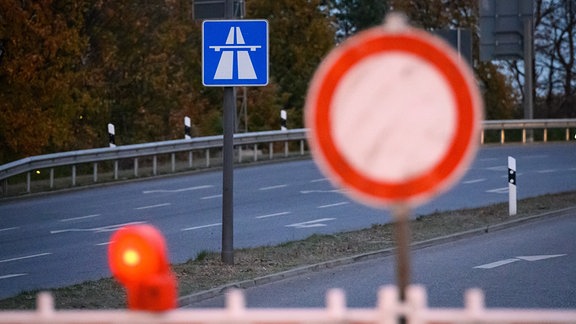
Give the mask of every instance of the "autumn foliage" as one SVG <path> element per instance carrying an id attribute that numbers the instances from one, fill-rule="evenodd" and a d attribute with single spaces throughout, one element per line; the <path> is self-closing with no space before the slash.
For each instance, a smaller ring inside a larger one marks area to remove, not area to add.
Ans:
<path id="1" fill-rule="evenodd" d="M 183 116 L 191 117 L 193 136 L 221 134 L 222 89 L 203 87 L 201 80 L 201 22 L 192 18 L 192 2 L 188 0 L 109 1 L 105 0 L 2 0 L 0 6 L 0 100 L 0 164 L 31 155 L 107 146 L 107 123 L 115 123 L 118 145 L 183 138 Z M 300 110 L 309 78 L 317 64 L 333 45 L 334 29 L 316 1 L 301 0 L 273 1 L 276 7 L 267 7 L 268 1 L 248 1 L 247 10 L 255 18 L 269 19 L 271 34 L 271 83 L 265 87 L 246 89 L 238 89 L 238 107 L 248 107 L 248 120 L 239 119 L 239 129 L 251 131 L 279 129 L 279 109 Z M 284 21 L 302 21 L 296 29 Z M 301 127 L 301 121 L 293 121 L 291 127 Z"/>

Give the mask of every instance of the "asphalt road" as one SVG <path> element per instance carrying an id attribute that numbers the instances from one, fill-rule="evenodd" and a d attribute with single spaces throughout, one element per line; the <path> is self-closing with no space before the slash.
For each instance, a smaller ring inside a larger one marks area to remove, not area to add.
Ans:
<path id="1" fill-rule="evenodd" d="M 463 307 L 463 295 L 468 288 L 480 288 L 485 292 L 486 307 L 523 308 L 576 308 L 576 277 L 573 272 L 576 267 L 576 241 L 573 236 L 576 231 L 576 212 L 574 208 L 567 216 L 555 217 L 474 237 L 412 251 L 412 283 L 426 286 L 428 297 L 428 304 L 433 307 Z M 276 307 L 281 308 L 324 307 L 326 290 L 332 288 L 341 288 L 346 292 L 348 307 L 376 307 L 378 289 L 382 286 L 396 284 L 395 256 L 389 256 L 307 274 L 244 290 L 247 306 L 257 308 Z M 190 305 L 191 308 L 224 307 L 224 297 L 220 296 Z"/>
<path id="2" fill-rule="evenodd" d="M 172 262 L 182 262 L 194 257 L 203 250 L 219 251 L 221 240 L 221 207 L 222 179 L 221 172 L 214 171 L 166 178 L 154 179 L 37 197 L 0 202 L 0 298 L 13 295 L 23 290 L 56 287 L 110 276 L 106 261 L 107 247 L 111 233 L 125 224 L 148 223 L 155 225 L 166 235 Z M 338 189 L 333 187 L 310 160 L 245 167 L 235 169 L 234 206 L 235 247 L 246 247 L 273 244 L 304 238 L 315 233 L 331 233 L 361 228 L 391 221 L 388 212 L 365 207 L 352 201 Z M 513 156 L 517 159 L 519 199 L 549 193 L 576 190 L 576 143 L 562 144 L 507 145 L 483 147 L 466 175 L 453 189 L 415 211 L 414 215 L 425 214 L 440 210 L 451 210 L 507 201 L 507 156 Z"/>

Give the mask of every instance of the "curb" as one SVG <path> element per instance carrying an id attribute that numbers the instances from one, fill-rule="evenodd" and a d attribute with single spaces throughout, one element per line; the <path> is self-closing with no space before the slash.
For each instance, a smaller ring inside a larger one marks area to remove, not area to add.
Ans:
<path id="1" fill-rule="evenodd" d="M 178 299 L 179 308 L 184 308 L 194 303 L 222 295 L 229 289 L 244 289 L 274 282 L 308 273 L 350 264 L 376 258 L 389 256 L 394 254 L 395 248 L 385 249 L 323 262 L 311 265 L 299 267 L 285 271 L 256 278 L 223 285 L 218 287 L 184 296 Z M 410 245 L 411 250 L 420 249 L 446 243 L 487 233 L 502 230 L 516 226 L 541 220 L 547 218 L 566 216 L 576 211 L 576 206 L 517 219 L 497 224 L 490 226 L 447 235 L 423 241 L 415 242 Z"/>

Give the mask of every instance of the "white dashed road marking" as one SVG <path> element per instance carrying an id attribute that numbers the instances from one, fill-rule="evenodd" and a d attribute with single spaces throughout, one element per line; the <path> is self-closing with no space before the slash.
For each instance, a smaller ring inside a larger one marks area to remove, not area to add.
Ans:
<path id="1" fill-rule="evenodd" d="M 21 273 L 17 274 L 12 274 L 4 275 L 0 276 L 0 280 L 13 278 L 28 275 L 25 273 Z"/>
<path id="2" fill-rule="evenodd" d="M 276 213 L 270 214 L 258 216 L 254 217 L 257 219 L 261 219 L 280 216 L 286 215 L 292 213 L 290 212 L 280 212 Z"/>
<path id="3" fill-rule="evenodd" d="M 145 206 L 134 208 L 137 210 L 141 210 L 154 208 L 165 207 L 171 205 L 171 203 L 162 203 L 164 204 L 160 204 Z"/>
<path id="4" fill-rule="evenodd" d="M 59 220 L 59 222 L 66 222 L 70 221 L 81 220 L 86 219 L 93 218 L 101 216 L 100 214 L 92 214 L 94 215 L 90 215 L 77 217 L 62 219 Z"/>
<path id="5" fill-rule="evenodd" d="M 282 185 L 278 185 L 266 187 L 259 188 L 259 190 L 263 191 L 268 190 L 278 189 L 283 188 L 289 186 L 286 184 L 280 184 Z"/>
<path id="6" fill-rule="evenodd" d="M 223 196 L 220 194 L 218 195 L 216 195 L 208 196 L 200 198 L 201 200 L 205 200 L 212 199 L 220 198 Z"/>
<path id="7" fill-rule="evenodd" d="M 19 227 L 10 227 L 8 228 L 2 228 L 1 227 L 0 232 L 4 232 L 8 231 L 15 230 L 19 229 Z"/>
<path id="8" fill-rule="evenodd" d="M 200 229 L 212 227 L 220 226 L 223 224 L 221 223 L 216 223 L 212 224 L 204 225 L 192 227 L 182 229 L 182 231 L 187 231 Z"/>
<path id="9" fill-rule="evenodd" d="M 178 189 L 165 189 L 151 190 L 143 191 L 143 194 L 158 193 L 176 193 L 190 191 L 198 190 L 203 189 L 212 188 L 215 186 L 211 185 L 202 185 L 200 186 L 190 187 Z"/>
<path id="10" fill-rule="evenodd" d="M 461 182 L 464 184 L 472 184 L 486 181 L 488 179 L 482 178 L 478 179 L 474 179 Z"/>
<path id="11" fill-rule="evenodd" d="M 317 208 L 327 208 L 340 206 L 349 204 L 349 202 L 340 202 L 338 203 L 330 204 L 318 206 Z"/>
<path id="12" fill-rule="evenodd" d="M 50 255 L 53 253 L 39 253 L 41 254 L 37 254 L 25 256 L 13 258 L 8 259 L 0 260 L 0 263 L 4 263 L 9 262 L 22 260 L 39 257 Z"/>

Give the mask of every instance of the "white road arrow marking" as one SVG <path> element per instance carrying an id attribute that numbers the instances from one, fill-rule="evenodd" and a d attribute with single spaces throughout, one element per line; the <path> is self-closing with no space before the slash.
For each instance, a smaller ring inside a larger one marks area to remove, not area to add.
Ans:
<path id="1" fill-rule="evenodd" d="M 490 269 L 502 266 L 511 263 L 521 261 L 527 261 L 531 262 L 560 257 L 567 255 L 565 254 L 557 254 L 553 255 L 545 255 L 523 256 L 519 256 L 512 258 L 498 261 L 478 266 L 473 268 L 480 269 Z"/>
<path id="2" fill-rule="evenodd" d="M 321 218 L 323 219 L 319 219 L 305 222 L 286 225 L 286 227 L 303 228 L 321 227 L 328 226 L 323 222 L 332 221 L 336 219 L 334 218 Z"/>
<path id="3" fill-rule="evenodd" d="M 520 259 L 512 258 L 514 259 L 509 259 L 497 261 L 492 263 L 482 265 L 474 267 L 474 268 L 483 269 L 490 269 L 494 268 L 511 263 L 519 261 L 521 261 Z"/>
<path id="4" fill-rule="evenodd" d="M 516 258 L 526 261 L 538 261 L 553 258 L 559 257 L 566 256 L 566 254 L 558 254 L 556 255 L 544 255 L 526 256 L 517 256 Z"/>

